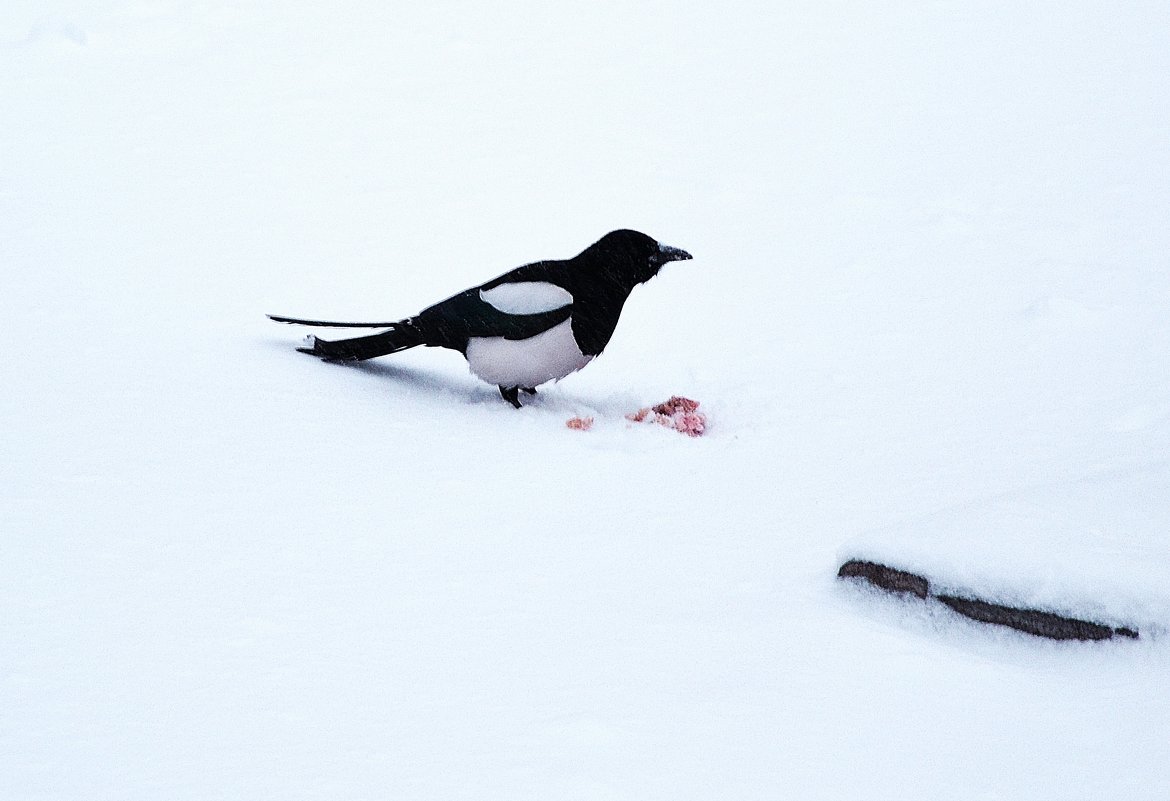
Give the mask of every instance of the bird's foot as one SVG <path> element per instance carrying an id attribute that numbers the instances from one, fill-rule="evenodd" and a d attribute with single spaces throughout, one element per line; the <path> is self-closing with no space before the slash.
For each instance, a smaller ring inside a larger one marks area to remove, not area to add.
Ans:
<path id="1" fill-rule="evenodd" d="M 519 388 L 514 386 L 510 387 L 499 386 L 499 390 L 502 397 L 517 409 L 523 408 L 519 400 L 518 395 Z"/>
<path id="2" fill-rule="evenodd" d="M 525 394 L 534 396 L 538 393 L 535 387 L 521 387 L 520 391 L 524 392 Z"/>

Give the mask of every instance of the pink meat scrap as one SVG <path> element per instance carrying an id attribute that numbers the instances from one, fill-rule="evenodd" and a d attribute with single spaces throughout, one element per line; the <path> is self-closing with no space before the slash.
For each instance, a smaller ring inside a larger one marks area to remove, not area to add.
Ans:
<path id="1" fill-rule="evenodd" d="M 645 407 L 625 416 L 628 420 L 639 423 L 646 422 L 654 423 L 673 429 L 689 436 L 696 437 L 703 435 L 707 422 L 705 415 L 698 411 L 699 402 L 680 396 L 673 396 L 669 400 L 651 407 Z"/>

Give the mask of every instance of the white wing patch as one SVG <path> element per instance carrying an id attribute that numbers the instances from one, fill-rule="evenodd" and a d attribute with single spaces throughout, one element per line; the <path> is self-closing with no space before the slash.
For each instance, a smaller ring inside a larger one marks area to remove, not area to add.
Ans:
<path id="1" fill-rule="evenodd" d="M 515 315 L 536 314 L 561 308 L 573 302 L 573 295 L 563 288 L 549 282 L 528 282 L 506 283 L 487 290 L 480 290 L 480 299 L 502 312 Z"/>

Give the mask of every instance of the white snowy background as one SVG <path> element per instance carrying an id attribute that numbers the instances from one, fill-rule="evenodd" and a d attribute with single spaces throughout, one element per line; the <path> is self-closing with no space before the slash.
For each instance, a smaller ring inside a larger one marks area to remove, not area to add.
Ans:
<path id="1" fill-rule="evenodd" d="M 1170 213 L 1170 4 L 1157 2 L 543 2 L 315 3 L 5 0 L 0 13 L 0 547 L 0 797 L 6 801 L 521 799 L 1151 799 L 1170 799 Z M 695 254 L 634 293 L 606 354 L 517 413 L 469 375 L 459 354 L 422 349 L 348 369 L 295 354 L 299 330 L 270 324 L 262 314 L 394 319 L 529 260 L 568 257 L 617 227 L 634 227 Z M 926 570 L 949 585 L 1143 629 L 1142 640 L 1058 645 L 837 582 L 839 561 L 860 554 Z M 712 425 L 702 440 L 624 422 L 623 413 L 678 393 L 700 399 Z M 577 413 L 598 418 L 590 433 L 564 428 Z"/>

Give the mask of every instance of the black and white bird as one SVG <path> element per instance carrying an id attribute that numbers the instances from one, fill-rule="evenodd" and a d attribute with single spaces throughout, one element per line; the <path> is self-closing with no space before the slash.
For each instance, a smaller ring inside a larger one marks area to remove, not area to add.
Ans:
<path id="1" fill-rule="evenodd" d="M 614 332 L 624 305 L 633 289 L 656 275 L 665 263 L 693 258 L 688 252 L 661 243 L 638 231 L 619 230 L 609 233 L 571 259 L 534 262 L 512 270 L 481 285 L 466 290 L 397 322 L 355 323 L 333 322 L 268 315 L 274 321 L 301 325 L 349 328 L 387 328 L 376 334 L 332 341 L 311 337 L 309 346 L 297 350 L 334 362 L 365 360 L 418 346 L 441 347 L 461 351 L 475 376 L 499 387 L 502 397 L 520 409 L 519 392 L 535 394 L 537 385 L 562 378 L 582 368 L 603 351 Z"/>

